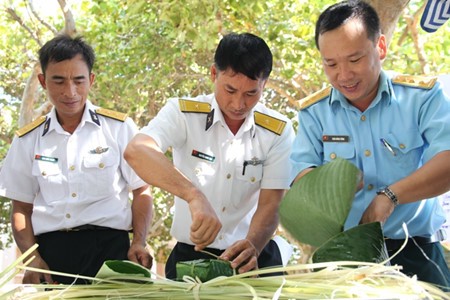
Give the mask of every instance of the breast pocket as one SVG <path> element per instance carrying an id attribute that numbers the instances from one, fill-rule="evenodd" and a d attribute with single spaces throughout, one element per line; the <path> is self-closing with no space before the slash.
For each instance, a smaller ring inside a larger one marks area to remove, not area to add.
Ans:
<path id="1" fill-rule="evenodd" d="M 331 142 L 328 142 L 324 143 L 324 161 L 329 162 L 333 161 L 334 160 L 339 157 L 350 161 L 355 159 L 355 149 L 354 144 L 350 142 L 342 143 Z"/>
<path id="2" fill-rule="evenodd" d="M 250 201 L 253 195 L 258 192 L 261 186 L 261 182 L 263 175 L 263 163 L 257 164 L 251 164 L 249 163 L 244 166 L 244 163 L 238 163 L 235 170 L 235 175 L 236 179 L 233 185 L 233 194 L 237 196 L 232 196 L 232 202 L 235 208 L 239 208 L 243 205 L 242 201 Z"/>
<path id="3" fill-rule="evenodd" d="M 63 180 L 63 176 L 62 171 L 58 163 L 51 162 L 45 161 L 39 161 L 35 160 L 33 164 L 32 170 L 32 174 L 37 180 L 39 182 L 40 190 L 44 199 L 48 203 L 50 203 L 58 201 L 64 198 L 67 194 L 67 186 Z"/>
<path id="4" fill-rule="evenodd" d="M 400 133 L 394 132 L 389 134 L 385 139 L 392 149 L 393 153 L 384 147 L 383 155 L 389 162 L 398 167 L 407 170 L 412 171 L 416 170 L 421 160 L 423 152 L 424 141 L 420 133 L 417 129 L 408 129 L 410 130 L 405 130 Z"/>
<path id="5" fill-rule="evenodd" d="M 83 181 L 86 183 L 85 189 L 92 195 L 107 195 L 112 191 L 112 187 L 115 182 L 115 177 L 119 164 L 120 159 L 119 154 L 112 151 L 110 151 L 100 154 L 86 154 L 83 158 L 83 174 L 86 180 Z"/>

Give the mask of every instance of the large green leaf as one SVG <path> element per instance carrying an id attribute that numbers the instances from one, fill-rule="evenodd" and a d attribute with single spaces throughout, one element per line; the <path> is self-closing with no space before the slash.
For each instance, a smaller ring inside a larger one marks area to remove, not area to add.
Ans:
<path id="1" fill-rule="evenodd" d="M 374 222 L 357 226 L 340 233 L 326 242 L 313 253 L 312 261 L 316 263 L 334 261 L 354 261 L 379 263 L 385 261 L 388 257 L 387 251 L 385 247 L 384 238 L 380 222 Z"/>
<path id="2" fill-rule="evenodd" d="M 148 278 L 152 277 L 151 276 L 150 270 L 138 264 L 131 261 L 123 260 L 108 260 L 103 263 L 95 278 L 107 279 L 108 278 L 119 277 L 123 275 L 130 275 L 142 278 L 143 277 Z"/>
<path id="3" fill-rule="evenodd" d="M 306 174 L 303 178 L 292 185 L 291 189 L 287 192 L 280 205 L 280 221 L 283 226 L 294 238 L 303 243 L 318 247 L 335 235 L 343 231 L 343 226 L 349 212 L 360 177 L 361 172 L 351 163 L 341 158 L 337 158 L 331 162 L 319 167 L 312 171 Z"/>

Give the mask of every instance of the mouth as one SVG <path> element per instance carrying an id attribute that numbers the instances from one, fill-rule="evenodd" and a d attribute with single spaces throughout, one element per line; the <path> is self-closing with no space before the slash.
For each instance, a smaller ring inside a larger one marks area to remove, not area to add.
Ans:
<path id="1" fill-rule="evenodd" d="M 235 116 L 239 117 L 246 116 L 247 114 L 247 112 L 245 111 L 231 111 L 231 115 L 232 114 Z"/>
<path id="2" fill-rule="evenodd" d="M 341 88 L 345 90 L 346 92 L 351 93 L 356 91 L 358 87 L 359 83 L 355 83 L 353 84 L 341 85 Z"/>

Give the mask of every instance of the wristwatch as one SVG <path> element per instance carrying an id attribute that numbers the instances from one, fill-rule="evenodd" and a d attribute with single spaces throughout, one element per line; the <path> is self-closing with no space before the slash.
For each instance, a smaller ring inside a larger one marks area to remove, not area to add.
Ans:
<path id="1" fill-rule="evenodd" d="M 399 205 L 397 197 L 393 191 L 387 186 L 381 189 L 376 192 L 378 196 L 379 195 L 382 194 L 389 198 L 394 205 L 395 206 Z"/>

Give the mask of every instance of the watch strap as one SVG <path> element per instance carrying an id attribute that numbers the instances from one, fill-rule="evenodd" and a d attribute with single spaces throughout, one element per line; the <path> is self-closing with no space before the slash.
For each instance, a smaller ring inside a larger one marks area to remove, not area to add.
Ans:
<path id="1" fill-rule="evenodd" d="M 382 194 L 389 198 L 394 205 L 395 206 L 397 206 L 399 204 L 398 199 L 394 192 L 387 186 L 382 189 L 378 191 L 377 192 L 378 195 Z"/>

